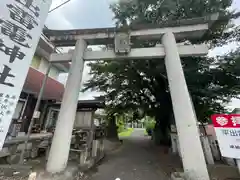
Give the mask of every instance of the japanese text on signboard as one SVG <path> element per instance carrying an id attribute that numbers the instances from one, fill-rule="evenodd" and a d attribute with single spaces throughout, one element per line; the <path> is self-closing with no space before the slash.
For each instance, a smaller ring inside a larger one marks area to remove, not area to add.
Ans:
<path id="1" fill-rule="evenodd" d="M 0 55 L 1 59 L 0 64 L 0 129 L 0 151 L 4 141 L 10 124 L 12 120 L 13 115 L 28 72 L 29 67 L 37 46 L 41 33 L 45 21 L 51 4 L 51 0 L 0 0 Z"/>
<path id="2" fill-rule="evenodd" d="M 0 39 L 0 50 L 4 53 L 9 56 L 9 63 L 13 63 L 16 59 L 20 60 L 24 60 L 25 54 L 22 48 L 31 48 L 31 46 L 27 40 L 32 39 L 31 31 L 34 27 L 38 26 L 38 21 L 37 17 L 39 16 L 39 12 L 40 10 L 38 6 L 34 6 L 34 0 L 15 0 L 15 4 L 8 4 L 6 5 L 9 11 L 10 20 L 0 19 L 1 33 L 6 36 L 15 43 L 13 47 L 9 47 L 5 44 L 3 39 Z M 15 78 L 14 72 L 11 72 L 11 67 L 5 63 L 2 68 L 2 72 L 0 72 L 0 84 L 7 86 L 14 87 L 14 84 L 10 83 L 11 78 Z M 7 83 L 7 78 L 9 80 Z"/>

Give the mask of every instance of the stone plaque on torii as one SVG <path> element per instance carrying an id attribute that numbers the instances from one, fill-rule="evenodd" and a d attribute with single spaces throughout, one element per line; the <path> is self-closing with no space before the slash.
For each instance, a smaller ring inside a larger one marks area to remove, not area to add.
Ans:
<path id="1" fill-rule="evenodd" d="M 197 39 L 201 38 L 218 18 L 218 14 L 203 17 L 170 22 L 160 25 L 135 26 L 130 28 L 128 32 L 116 32 L 116 28 L 83 29 L 85 30 L 46 30 L 45 35 L 57 46 L 75 46 L 75 50 L 69 53 L 57 54 L 51 54 L 50 62 L 72 62 L 68 78 L 57 124 L 47 164 L 47 171 L 54 173 L 63 171 L 66 167 L 68 159 L 72 131 L 75 118 L 79 92 L 82 76 L 84 64 L 85 61 L 102 60 L 136 59 L 141 60 L 152 58 L 165 58 L 165 63 L 169 84 L 177 130 L 178 134 L 184 170 L 186 174 L 195 180 L 209 180 L 209 177 L 200 140 L 195 113 L 188 90 L 181 63 L 180 57 L 189 56 L 200 56 L 208 54 L 208 48 L 206 44 L 190 45 L 177 44 L 177 41 L 187 39 Z M 155 40 L 163 44 L 150 48 L 130 48 L 131 40 Z M 104 51 L 87 51 L 87 45 L 101 45 L 103 44 L 115 44 L 114 50 L 109 49 Z M 191 142 L 191 148 L 189 148 L 189 142 Z"/>

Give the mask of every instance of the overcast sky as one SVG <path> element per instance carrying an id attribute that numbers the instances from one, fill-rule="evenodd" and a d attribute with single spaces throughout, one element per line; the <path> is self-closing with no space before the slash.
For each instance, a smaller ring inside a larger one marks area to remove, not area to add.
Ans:
<path id="1" fill-rule="evenodd" d="M 105 27 L 114 26 L 113 18 L 113 14 L 109 8 L 110 3 L 117 0 L 71 0 L 69 3 L 58 9 L 49 14 L 46 24 L 50 29 L 75 29 L 80 28 L 78 29 L 93 28 L 100 28 Z M 215 49 L 209 53 L 212 56 L 216 55 L 221 54 L 232 49 L 236 47 L 236 44 L 232 44 L 228 46 L 216 49 Z M 93 92 L 80 93 L 80 99 L 91 99 L 99 93 Z M 234 0 L 232 8 L 240 10 L 240 0 Z M 83 78 L 83 82 L 89 78 L 88 73 L 90 68 L 85 67 L 84 72 Z M 58 5 L 62 3 L 60 2 L 64 2 L 67 0 L 53 0 L 52 9 Z M 234 100 L 230 107 L 240 107 L 240 100 Z M 67 76 L 61 76 L 61 81 L 65 81 Z M 240 24 L 240 18 L 234 23 Z"/>

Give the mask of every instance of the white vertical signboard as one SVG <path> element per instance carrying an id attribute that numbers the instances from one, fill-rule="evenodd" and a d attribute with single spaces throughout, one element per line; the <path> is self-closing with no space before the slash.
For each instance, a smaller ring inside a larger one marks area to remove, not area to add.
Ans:
<path id="1" fill-rule="evenodd" d="M 13 114 L 21 92 L 25 80 L 28 72 L 29 67 L 36 49 L 51 3 L 52 0 L 0 0 L 0 150 L 2 149 L 5 139 L 7 133 L 12 119 Z"/>

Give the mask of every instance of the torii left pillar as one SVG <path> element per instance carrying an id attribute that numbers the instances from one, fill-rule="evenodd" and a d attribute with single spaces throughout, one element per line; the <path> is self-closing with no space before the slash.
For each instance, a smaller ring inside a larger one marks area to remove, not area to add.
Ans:
<path id="1" fill-rule="evenodd" d="M 84 65 L 84 58 L 83 60 L 85 50 L 87 47 L 86 43 L 83 39 L 79 39 L 76 43 L 75 49 L 73 54 L 71 68 L 69 73 L 61 106 L 52 143 L 47 163 L 46 170 L 51 173 L 56 173 L 64 171 L 67 165 L 70 148 L 70 145 L 72 136 L 72 132 L 74 124 L 75 119 L 79 93 Z"/>

